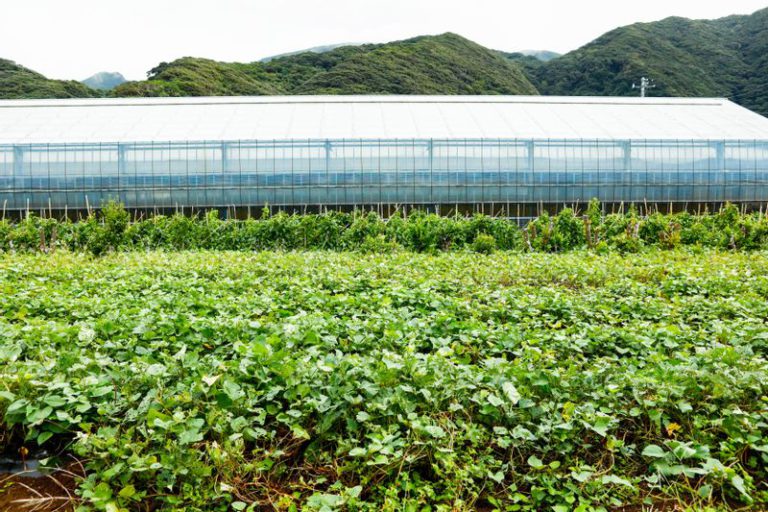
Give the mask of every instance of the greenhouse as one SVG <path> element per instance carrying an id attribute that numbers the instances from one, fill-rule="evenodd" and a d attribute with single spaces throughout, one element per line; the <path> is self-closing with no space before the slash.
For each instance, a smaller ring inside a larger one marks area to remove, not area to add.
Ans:
<path id="1" fill-rule="evenodd" d="M 74 211 L 95 208 L 112 198 L 132 209 L 174 210 L 273 206 L 299 210 L 404 205 L 429 207 L 486 205 L 511 209 L 533 205 L 578 205 L 596 196 L 606 203 L 648 203 L 681 207 L 717 205 L 727 201 L 755 205 L 768 202 L 768 120 L 725 99 L 542 97 L 454 97 L 342 96 L 334 97 L 142 98 L 134 99 L 0 100 L 0 202 L 4 213 L 45 210 Z"/>

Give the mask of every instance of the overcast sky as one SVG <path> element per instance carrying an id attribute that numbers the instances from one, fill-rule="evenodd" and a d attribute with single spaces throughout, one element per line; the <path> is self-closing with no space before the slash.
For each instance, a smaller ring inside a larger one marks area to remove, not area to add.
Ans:
<path id="1" fill-rule="evenodd" d="M 486 46 L 501 50 L 543 49 L 564 52 L 577 48 L 612 28 L 638 21 L 651 21 L 674 15 L 696 18 L 714 18 L 732 14 L 747 14 L 768 6 L 768 0 L 641 0 L 637 1 L 605 0 L 460 0 L 118 0 L 2 0 L 0 7 L 0 58 L 8 58 L 53 78 L 83 79 L 98 71 L 120 71 L 130 79 L 143 79 L 147 70 L 162 62 L 189 55 L 228 61 L 251 61 L 275 54 L 322 45 L 345 42 L 384 42 L 425 34 L 455 32 Z"/>

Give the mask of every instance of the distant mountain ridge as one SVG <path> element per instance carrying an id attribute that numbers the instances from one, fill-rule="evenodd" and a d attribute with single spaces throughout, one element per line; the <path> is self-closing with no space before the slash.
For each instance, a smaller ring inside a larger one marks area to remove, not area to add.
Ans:
<path id="1" fill-rule="evenodd" d="M 449 33 L 437 36 L 425 36 L 390 43 L 340 47 L 321 52 L 307 52 L 272 59 L 266 62 L 228 63 L 189 57 L 162 64 L 150 71 L 147 81 L 129 82 L 118 86 L 112 94 L 118 96 L 175 96 L 293 94 L 537 94 L 536 90 L 525 75 L 519 65 L 490 50 L 457 35 Z"/>
<path id="2" fill-rule="evenodd" d="M 522 50 L 517 52 L 525 56 L 533 57 L 543 62 L 547 62 L 559 57 L 563 55 L 556 52 L 545 50 Z"/>
<path id="3" fill-rule="evenodd" d="M 541 65 L 528 59 L 511 58 L 525 67 L 527 75 L 543 95 L 608 95 L 625 96 L 638 94 L 631 86 L 643 75 L 654 79 L 656 87 L 651 93 L 657 96 L 724 96 L 764 115 L 768 115 L 768 8 L 749 15 L 728 17 L 715 20 L 696 20 L 674 17 L 651 23 L 638 23 L 610 31 L 592 42 L 572 52 Z"/>
<path id="4" fill-rule="evenodd" d="M 127 81 L 121 73 L 117 72 L 101 72 L 95 74 L 88 78 L 82 81 L 83 84 L 94 89 L 101 90 L 110 90 Z"/>
<path id="5" fill-rule="evenodd" d="M 656 96 L 724 96 L 764 115 L 768 115 L 768 8 L 749 15 L 736 15 L 714 20 L 693 20 L 675 17 L 649 23 L 638 23 L 610 31 L 585 46 L 561 56 L 552 52 L 533 50 L 511 53 L 491 50 L 452 33 L 414 38 L 385 44 L 329 45 L 249 63 L 230 63 L 192 57 L 162 63 L 149 71 L 147 80 L 121 83 L 111 90 L 101 91 L 73 81 L 50 80 L 40 74 L 6 60 L 0 60 L 0 98 L 67 97 L 110 96 L 114 97 L 155 96 L 333 94 L 513 94 L 637 96 L 631 85 L 644 76 L 654 79 L 656 86 L 650 93 Z"/>
<path id="6" fill-rule="evenodd" d="M 366 43 L 339 43 L 335 44 L 323 45 L 301 50 L 288 52 L 267 57 L 260 59 L 260 62 L 266 63 L 279 58 L 293 56 L 305 53 L 323 53 L 343 47 L 348 46 L 360 46 Z"/>

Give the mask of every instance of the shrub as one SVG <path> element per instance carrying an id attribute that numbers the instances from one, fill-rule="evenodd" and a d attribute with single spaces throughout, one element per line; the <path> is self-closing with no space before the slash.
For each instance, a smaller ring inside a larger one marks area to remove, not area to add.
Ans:
<path id="1" fill-rule="evenodd" d="M 354 250 L 370 238 L 375 238 L 385 233 L 386 229 L 385 223 L 376 212 L 371 211 L 367 213 L 354 212 L 351 224 L 345 231 L 343 237 L 345 247 L 349 248 Z"/>
<path id="2" fill-rule="evenodd" d="M 590 222 L 592 226 L 596 227 L 600 225 L 602 221 L 603 216 L 601 202 L 596 198 L 594 198 L 589 201 L 585 216 Z"/>
<path id="3" fill-rule="evenodd" d="M 9 244 L 11 233 L 13 229 L 12 224 L 6 220 L 2 220 L 0 223 L 0 250 L 5 251 L 9 250 Z"/>
<path id="4" fill-rule="evenodd" d="M 258 222 L 264 223 L 260 231 L 261 239 L 257 241 L 257 249 L 290 250 L 299 247 L 301 239 L 300 232 L 300 223 L 297 215 L 289 215 L 282 211 Z"/>
<path id="5" fill-rule="evenodd" d="M 350 215 L 333 211 L 315 215 L 303 215 L 300 219 L 300 235 L 302 247 L 315 249 L 336 250 L 342 249 L 344 242 L 343 238 L 346 231 L 351 223 Z"/>
<path id="6" fill-rule="evenodd" d="M 418 210 L 410 213 L 403 223 L 397 226 L 401 229 L 396 234 L 397 240 L 402 246 L 409 250 L 417 252 L 434 252 L 443 247 L 450 248 L 452 244 L 447 244 L 447 240 L 445 236 L 441 236 L 441 225 L 444 218 Z"/>
<path id="7" fill-rule="evenodd" d="M 34 250 L 40 248 L 40 232 L 35 215 L 30 213 L 24 220 L 15 225 L 8 235 L 8 244 L 10 248 L 17 250 Z"/>
<path id="8" fill-rule="evenodd" d="M 132 247 L 138 249 L 152 249 L 165 248 L 169 247 L 167 227 L 167 217 L 160 215 L 152 217 L 134 222 L 127 228 L 125 235 L 126 243 Z"/>
<path id="9" fill-rule="evenodd" d="M 657 212 L 643 219 L 633 207 L 625 214 L 601 215 L 599 202 L 592 199 L 584 216 L 579 218 L 572 209 L 565 209 L 554 217 L 545 212 L 521 230 L 514 221 L 482 215 L 444 217 L 418 210 L 412 211 L 407 217 L 398 212 L 388 219 L 381 218 L 376 212 L 328 213 L 305 215 L 279 213 L 272 215 L 266 206 L 261 218 L 248 220 L 220 219 L 218 211 L 212 210 L 201 216 L 191 217 L 178 214 L 168 217 L 161 215 L 131 221 L 128 213 L 120 203 L 108 202 L 101 213 L 76 222 L 42 219 L 32 215 L 16 223 L 4 221 L 0 224 L 0 250 L 46 251 L 61 247 L 98 254 L 119 250 L 141 250 L 158 249 L 181 250 L 207 249 L 212 250 L 359 250 L 363 244 L 369 250 L 376 245 L 379 236 L 405 250 L 428 253 L 458 249 L 474 249 L 476 240 L 482 235 L 493 237 L 496 249 L 562 252 L 586 247 L 593 248 L 605 245 L 621 252 L 636 252 L 645 245 L 670 249 L 682 246 L 711 247 L 732 250 L 755 250 L 768 247 L 768 217 L 761 214 L 740 214 L 737 207 L 728 204 L 717 214 L 692 215 L 687 213 L 665 215 Z"/>
<path id="10" fill-rule="evenodd" d="M 742 217 L 739 221 L 739 237 L 737 243 L 739 249 L 754 250 L 768 248 L 768 216 L 757 214 L 755 215 Z"/>
<path id="11" fill-rule="evenodd" d="M 586 242 L 584 222 L 575 215 L 572 209 L 566 208 L 554 217 L 550 217 L 546 211 L 540 217 L 529 223 L 528 230 L 531 245 L 534 249 L 549 252 L 557 252 L 574 249 L 583 246 Z"/>
<path id="12" fill-rule="evenodd" d="M 164 221 L 164 229 L 165 233 L 164 242 L 175 250 L 182 250 L 196 247 L 201 243 L 202 234 L 200 228 L 200 224 L 194 218 L 177 213 Z"/>
<path id="13" fill-rule="evenodd" d="M 538 218 L 533 220 L 526 226 L 525 233 L 529 249 L 547 252 L 553 252 L 557 249 L 553 240 L 554 228 L 553 220 L 545 210 Z"/>
<path id="14" fill-rule="evenodd" d="M 364 241 L 359 246 L 357 250 L 363 253 L 382 253 L 382 254 L 395 252 L 403 248 L 396 242 L 387 238 L 384 234 L 379 234 L 374 236 L 370 235 L 366 237 Z"/>
<path id="15" fill-rule="evenodd" d="M 638 253 L 642 247 L 642 241 L 637 237 L 625 232 L 625 233 L 611 238 L 610 243 L 617 251 L 623 254 L 628 253 Z"/>
<path id="16" fill-rule="evenodd" d="M 607 241 L 615 237 L 626 233 L 627 228 L 631 219 L 623 215 L 614 213 L 605 216 L 600 226 L 601 239 Z"/>
<path id="17" fill-rule="evenodd" d="M 494 253 L 497 247 L 495 238 L 493 236 L 485 234 L 479 234 L 473 242 L 471 246 L 473 251 L 483 254 L 489 254 Z"/>
<path id="18" fill-rule="evenodd" d="M 586 242 L 589 247 L 596 247 L 601 242 L 602 226 L 602 220 L 603 218 L 601 205 L 598 199 L 594 198 L 589 202 L 585 217 L 585 236 Z"/>
<path id="19" fill-rule="evenodd" d="M 678 246 L 681 242 L 681 225 L 674 216 L 664 215 L 660 213 L 656 212 L 640 222 L 638 232 L 639 237 L 645 245 L 656 245 L 666 249 L 672 249 Z"/>
<path id="20" fill-rule="evenodd" d="M 125 209 L 122 203 L 111 200 L 102 208 L 101 215 L 105 231 L 104 235 L 109 246 L 113 249 L 117 249 L 122 245 L 125 232 L 130 222 L 130 215 Z"/>
<path id="21" fill-rule="evenodd" d="M 585 244 L 584 225 L 583 221 L 577 217 L 572 209 L 566 208 L 555 217 L 553 239 L 557 251 L 571 250 L 578 248 Z"/>

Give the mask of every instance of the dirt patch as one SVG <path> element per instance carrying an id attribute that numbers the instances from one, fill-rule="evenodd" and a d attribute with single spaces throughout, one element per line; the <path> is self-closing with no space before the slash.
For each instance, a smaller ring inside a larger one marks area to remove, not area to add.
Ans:
<path id="1" fill-rule="evenodd" d="M 677 502 L 669 501 L 665 502 L 661 501 L 652 505 L 637 505 L 622 507 L 614 510 L 614 512 L 682 512 L 690 510 Z"/>
<path id="2" fill-rule="evenodd" d="M 39 474 L 35 472 L 21 472 L 13 474 L 0 473 L 0 512 L 73 512 L 78 502 L 75 490 L 83 473 L 80 465 L 74 464 L 65 469 L 57 470 L 49 474 Z"/>

